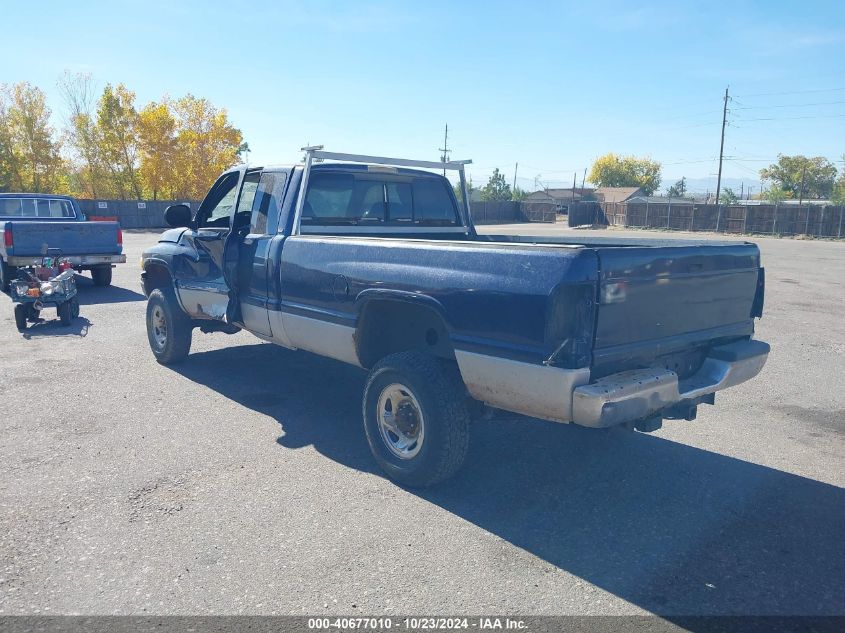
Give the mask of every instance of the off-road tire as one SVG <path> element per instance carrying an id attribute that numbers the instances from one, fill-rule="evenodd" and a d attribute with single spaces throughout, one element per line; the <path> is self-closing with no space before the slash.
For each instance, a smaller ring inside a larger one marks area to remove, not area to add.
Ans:
<path id="1" fill-rule="evenodd" d="M 5 292 L 9 292 L 10 283 L 17 274 L 17 268 L 13 266 L 9 266 L 4 260 L 0 259 L 0 291 Z"/>
<path id="2" fill-rule="evenodd" d="M 57 307 L 57 312 L 62 326 L 67 326 L 71 325 L 73 319 L 72 316 L 72 309 L 70 301 L 66 301 Z"/>
<path id="3" fill-rule="evenodd" d="M 191 344 L 193 326 L 191 320 L 181 309 L 172 288 L 167 287 L 153 290 L 149 296 L 146 314 L 146 320 L 148 339 L 151 349 L 157 361 L 165 366 L 183 361 L 188 355 Z M 166 325 L 163 339 L 159 330 L 155 329 L 154 322 L 154 316 L 159 309 Z"/>
<path id="4" fill-rule="evenodd" d="M 110 265 L 108 266 L 99 266 L 91 269 L 91 274 L 94 285 L 98 287 L 105 287 L 110 285 L 112 281 L 112 269 Z"/>
<path id="5" fill-rule="evenodd" d="M 14 307 L 14 313 L 16 326 L 19 331 L 24 331 L 27 327 L 27 319 L 29 312 L 29 304 L 16 304 Z"/>
<path id="6" fill-rule="evenodd" d="M 374 366 L 368 376 L 363 398 L 363 413 L 365 432 L 372 453 L 379 465 L 391 479 L 411 487 L 427 487 L 447 479 L 456 473 L 464 462 L 468 449 L 471 417 L 468 408 L 468 396 L 456 364 L 421 352 L 409 351 L 387 356 Z M 401 459 L 393 454 L 384 441 L 379 427 L 378 410 L 379 397 L 384 389 L 393 384 L 403 385 L 411 391 L 420 406 L 425 427 L 425 436 L 419 452 L 411 459 Z"/>

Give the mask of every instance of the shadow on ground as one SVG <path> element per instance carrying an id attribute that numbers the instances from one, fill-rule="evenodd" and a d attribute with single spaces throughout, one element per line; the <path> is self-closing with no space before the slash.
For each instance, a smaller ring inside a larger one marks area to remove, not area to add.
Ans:
<path id="1" fill-rule="evenodd" d="M 79 274 L 75 277 L 77 283 L 79 300 L 81 305 L 88 305 L 118 303 L 139 301 L 143 301 L 145 298 L 143 294 L 129 289 L 113 285 L 102 287 L 95 286 L 90 278 Z"/>
<path id="2" fill-rule="evenodd" d="M 24 339 L 29 339 L 47 336 L 52 337 L 69 336 L 86 337 L 93 323 L 86 318 L 82 316 L 76 318 L 67 326 L 63 326 L 58 318 L 54 315 L 47 314 L 36 323 L 30 323 L 26 330 L 20 332 Z M 46 308 L 44 312 L 49 312 L 51 308 Z"/>
<path id="3" fill-rule="evenodd" d="M 663 615 L 730 614 L 751 615 L 842 614 L 845 610 L 845 490 L 799 476 L 651 436 L 618 430 L 598 431 L 528 419 L 477 422 L 473 429 L 469 459 L 456 478 L 433 489 L 411 492 L 548 562 L 648 611 Z M 290 352 L 266 343 L 194 354 L 176 371 L 244 406 L 275 418 L 282 427 L 281 447 L 296 448 L 310 444 L 328 458 L 355 469 L 375 473 L 360 421 L 360 401 L 365 375 L 356 368 L 307 354 Z"/>

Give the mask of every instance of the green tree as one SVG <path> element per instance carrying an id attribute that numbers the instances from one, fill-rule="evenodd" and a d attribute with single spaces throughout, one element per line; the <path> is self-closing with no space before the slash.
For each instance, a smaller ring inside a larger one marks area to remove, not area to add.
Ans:
<path id="1" fill-rule="evenodd" d="M 845 205 L 845 173 L 843 173 L 837 181 L 832 194 L 831 198 L 834 204 L 841 205 Z"/>
<path id="2" fill-rule="evenodd" d="M 597 159 L 592 166 L 588 179 L 592 183 L 604 187 L 641 187 L 647 195 L 651 195 L 659 187 L 661 180 L 661 166 L 659 162 L 646 158 L 639 158 L 632 156 L 620 156 L 610 153 Z"/>
<path id="3" fill-rule="evenodd" d="M 55 137 L 54 131 L 49 122 L 51 112 L 47 106 L 44 92 L 25 82 L 9 87 L 3 87 L 0 93 L 0 177 L 4 188 L 21 191 L 58 193 L 65 191 L 66 183 L 63 172 L 64 164 L 60 154 L 61 144 Z"/>
<path id="4" fill-rule="evenodd" d="M 687 188 L 686 189 L 685 177 L 683 177 L 667 189 L 666 194 L 669 197 L 678 197 L 682 198 L 686 196 Z"/>
<path id="5" fill-rule="evenodd" d="M 517 186 L 513 190 L 511 196 L 511 201 L 522 201 L 526 199 L 528 195 L 528 192 L 524 190 Z"/>
<path id="6" fill-rule="evenodd" d="M 463 202 L 463 194 L 460 186 L 460 182 L 458 182 L 453 185 L 453 190 L 455 195 L 459 202 Z M 473 184 L 471 176 L 467 180 L 467 189 L 471 199 L 473 193 L 476 189 Z"/>
<path id="7" fill-rule="evenodd" d="M 776 204 L 781 202 L 791 197 L 791 192 L 786 191 L 781 187 L 776 185 L 768 188 L 762 193 L 762 198 L 771 203 Z"/>
<path id="8" fill-rule="evenodd" d="M 511 199 L 511 190 L 503 174 L 496 168 L 486 184 L 481 190 L 481 198 L 485 201 L 507 201 Z"/>
<path id="9" fill-rule="evenodd" d="M 737 203 L 739 199 L 738 195 L 730 188 L 726 187 L 721 191 L 720 201 L 721 203 L 729 205 Z"/>
<path id="10" fill-rule="evenodd" d="M 761 170 L 760 174 L 762 178 L 773 181 L 776 186 L 785 191 L 790 192 L 792 198 L 827 198 L 832 194 L 837 173 L 835 166 L 827 159 L 823 157 L 808 158 L 802 155 L 791 156 L 779 155 L 777 163 Z M 802 192 L 802 180 L 804 185 Z"/>

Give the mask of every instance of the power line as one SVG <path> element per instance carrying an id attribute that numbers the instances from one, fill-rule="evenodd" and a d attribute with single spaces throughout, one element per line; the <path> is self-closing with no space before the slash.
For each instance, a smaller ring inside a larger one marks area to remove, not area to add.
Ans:
<path id="1" fill-rule="evenodd" d="M 807 107 L 825 105 L 845 104 L 845 100 L 839 100 L 837 101 L 820 102 L 800 104 L 783 104 L 764 106 L 740 106 L 734 109 L 742 110 L 755 109 L 793 108 L 794 107 Z"/>
<path id="2" fill-rule="evenodd" d="M 837 118 L 845 117 L 845 114 L 833 114 L 831 115 L 812 115 L 788 117 L 774 117 L 752 118 L 748 119 L 744 118 L 740 118 L 737 120 L 743 123 L 757 121 L 769 121 L 792 120 L 814 119 Z"/>
<path id="3" fill-rule="evenodd" d="M 845 91 L 845 87 L 836 87 L 838 88 L 818 89 L 814 90 L 796 91 L 771 92 L 767 93 L 755 93 L 740 95 L 739 96 L 743 98 L 747 97 L 762 96 L 776 96 L 781 95 L 804 94 L 817 93 L 841 91 Z"/>

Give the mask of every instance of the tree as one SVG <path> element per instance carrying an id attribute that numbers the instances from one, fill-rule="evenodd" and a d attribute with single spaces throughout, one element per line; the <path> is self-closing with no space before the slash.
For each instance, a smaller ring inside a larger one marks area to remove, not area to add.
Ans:
<path id="1" fill-rule="evenodd" d="M 63 163 L 60 153 L 61 143 L 54 138 L 54 131 L 49 123 L 50 113 L 43 91 L 25 82 L 10 87 L 3 87 L 0 96 L 0 177 L 4 188 L 22 191 L 38 191 L 52 193 L 64 192 L 67 182 L 62 175 Z"/>
<path id="2" fill-rule="evenodd" d="M 97 136 L 101 157 L 111 177 L 112 183 L 121 199 L 133 194 L 137 200 L 142 197 L 141 187 L 137 172 L 138 144 L 138 132 L 137 128 L 138 114 L 134 106 L 135 94 L 122 84 L 113 87 L 107 84 L 98 102 L 97 113 Z"/>
<path id="3" fill-rule="evenodd" d="M 659 162 L 653 161 L 648 158 L 639 158 L 632 156 L 617 156 L 611 152 L 595 160 L 588 177 L 590 182 L 603 187 L 641 187 L 647 195 L 651 195 L 659 187 L 661 180 L 661 166 Z"/>
<path id="4" fill-rule="evenodd" d="M 230 124 L 226 110 L 214 107 L 207 99 L 195 97 L 189 94 L 173 103 L 173 112 L 177 122 L 176 147 L 174 155 L 174 179 L 168 193 L 172 199 L 201 199 L 221 172 L 238 162 L 239 150 L 243 141 L 241 131 Z"/>
<path id="5" fill-rule="evenodd" d="M 81 73 L 74 75 L 66 71 L 58 81 L 58 87 L 63 96 L 68 113 L 68 117 L 65 132 L 69 147 L 73 150 L 72 160 L 80 162 L 71 174 L 74 182 L 72 190 L 82 197 L 95 198 L 101 195 L 109 195 L 103 184 L 105 180 L 103 163 L 100 151 L 99 131 L 94 114 L 95 102 L 95 89 L 91 75 Z"/>
<path id="6" fill-rule="evenodd" d="M 721 193 L 720 201 L 724 204 L 730 205 L 738 203 L 739 197 L 731 188 L 725 187 Z"/>
<path id="7" fill-rule="evenodd" d="M 485 201 L 507 201 L 511 199 L 511 191 L 510 187 L 507 183 L 504 175 L 500 172 L 498 168 L 495 168 L 486 185 L 481 190 L 481 198 Z"/>
<path id="8" fill-rule="evenodd" d="M 687 190 L 685 181 L 685 177 L 683 177 L 667 189 L 666 194 L 669 197 L 677 197 L 684 198 Z"/>
<path id="9" fill-rule="evenodd" d="M 833 193 L 831 198 L 834 204 L 841 205 L 845 205 L 845 171 L 840 176 L 834 187 Z M 845 156 L 843 156 L 843 161 L 845 161 Z"/>
<path id="10" fill-rule="evenodd" d="M 461 190 L 460 182 L 453 184 L 453 190 L 456 197 L 459 202 L 463 202 L 463 193 Z M 476 190 L 473 184 L 471 176 L 467 180 L 467 189 L 469 193 L 470 198 L 472 198 L 472 193 Z"/>
<path id="11" fill-rule="evenodd" d="M 526 199 L 528 195 L 528 192 L 524 190 L 517 186 L 515 186 L 512 192 L 511 197 L 511 201 L 522 201 Z"/>
<path id="12" fill-rule="evenodd" d="M 176 148 L 176 131 L 177 121 L 173 115 L 168 100 L 158 103 L 152 102 L 143 108 L 138 116 L 137 125 L 140 150 L 140 165 L 138 170 L 145 194 L 157 200 L 160 192 L 174 186 L 174 156 Z"/>
<path id="13" fill-rule="evenodd" d="M 791 197 L 791 193 L 778 186 L 771 186 L 763 192 L 762 197 L 770 203 L 777 204 Z"/>
<path id="14" fill-rule="evenodd" d="M 775 185 L 784 191 L 790 192 L 792 198 L 827 198 L 832 194 L 837 171 L 834 165 L 827 159 L 823 157 L 808 158 L 802 155 L 788 156 L 779 154 L 777 163 L 761 170 L 760 174 L 762 178 L 773 181 Z M 802 192 L 802 181 L 804 184 Z"/>

